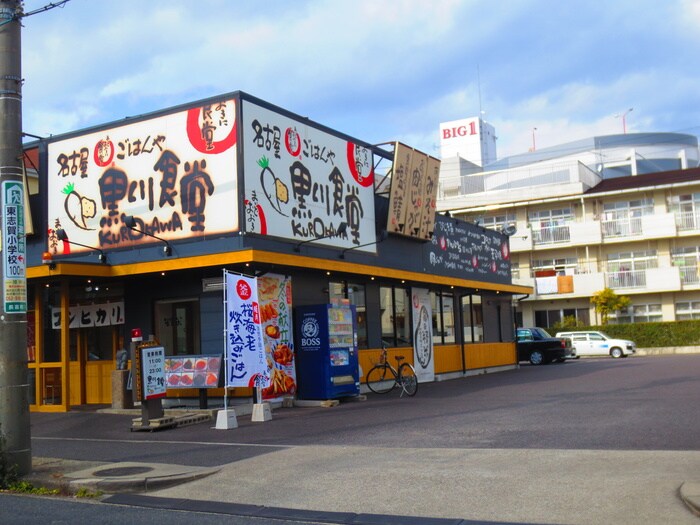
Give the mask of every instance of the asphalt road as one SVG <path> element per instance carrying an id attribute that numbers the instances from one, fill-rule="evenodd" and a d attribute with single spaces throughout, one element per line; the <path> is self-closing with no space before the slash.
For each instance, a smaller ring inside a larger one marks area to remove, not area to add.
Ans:
<path id="1" fill-rule="evenodd" d="M 419 448 L 527 448 L 626 450 L 700 450 L 700 355 L 614 359 L 586 359 L 542 366 L 524 365 L 518 370 L 421 385 L 416 398 L 400 398 L 397 391 L 384 395 L 368 394 L 366 401 L 345 402 L 334 408 L 299 408 L 275 410 L 271 421 L 256 424 L 243 417 L 238 418 L 239 428 L 232 431 L 216 430 L 208 423 L 150 433 L 130 432 L 131 416 L 75 411 L 66 414 L 36 413 L 31 414 L 33 455 L 105 461 L 151 461 L 203 466 L 213 466 L 283 447 L 314 445 L 370 446 Z"/>
<path id="2" fill-rule="evenodd" d="M 697 520 L 678 498 L 678 487 L 690 478 L 700 479 L 700 421 L 697 402 L 700 391 L 700 354 L 619 359 L 587 359 L 537 367 L 524 365 L 518 370 L 421 385 L 415 398 L 400 398 L 397 391 L 384 396 L 368 394 L 366 401 L 346 402 L 334 408 L 275 409 L 271 422 L 253 423 L 246 417 L 238 417 L 239 429 L 215 430 L 207 423 L 152 433 L 130 431 L 131 417 L 76 411 L 65 414 L 31 414 L 33 455 L 37 456 L 113 462 L 124 461 L 155 462 L 202 466 L 222 466 L 221 472 L 197 481 L 152 493 L 159 497 L 327 511 L 364 512 L 516 523 L 693 523 Z"/>

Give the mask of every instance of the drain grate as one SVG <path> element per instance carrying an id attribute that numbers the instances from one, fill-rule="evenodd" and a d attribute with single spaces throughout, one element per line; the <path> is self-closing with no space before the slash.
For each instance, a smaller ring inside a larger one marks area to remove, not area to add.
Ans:
<path id="1" fill-rule="evenodd" d="M 112 477 L 127 476 L 146 473 L 155 470 L 151 467 L 135 466 L 129 467 L 119 467 L 103 469 L 95 472 L 92 474 L 95 476 Z"/>

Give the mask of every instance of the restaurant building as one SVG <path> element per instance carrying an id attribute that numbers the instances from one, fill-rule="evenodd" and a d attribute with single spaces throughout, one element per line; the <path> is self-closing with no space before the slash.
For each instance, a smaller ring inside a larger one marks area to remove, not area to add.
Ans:
<path id="1" fill-rule="evenodd" d="M 166 359 L 187 356 L 225 356 L 224 271 L 258 278 L 262 313 L 270 355 L 284 354 L 285 381 L 264 393 L 269 398 L 294 395 L 297 390 L 294 362 L 294 308 L 305 305 L 352 304 L 356 312 L 356 341 L 360 369 L 366 373 L 379 358 L 383 344 L 415 365 L 421 382 L 517 367 L 513 330 L 513 295 L 523 297 L 533 289 L 511 283 L 509 238 L 504 234 L 434 213 L 439 162 L 399 143 L 370 145 L 241 92 L 236 92 L 35 142 L 25 146 L 30 213 L 26 221 L 28 354 L 32 411 L 65 411 L 76 405 L 112 403 L 113 375 L 120 350 L 129 350 L 133 329 L 154 337 L 165 349 Z M 174 384 L 167 392 L 169 403 L 186 404 L 202 395 L 196 384 Z M 208 398 L 223 398 L 220 381 L 206 390 Z M 228 389 L 227 396 L 251 397 L 251 388 Z M 422 325 L 419 312 L 429 312 Z"/>

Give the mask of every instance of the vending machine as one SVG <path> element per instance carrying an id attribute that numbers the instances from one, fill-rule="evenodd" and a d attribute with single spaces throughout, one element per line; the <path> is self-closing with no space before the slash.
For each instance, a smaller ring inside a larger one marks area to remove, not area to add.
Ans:
<path id="1" fill-rule="evenodd" d="M 322 400 L 359 395 L 360 388 L 358 362 L 356 313 L 354 305 L 339 305 L 324 304 L 320 305 L 297 307 L 294 312 L 295 332 L 295 343 L 297 366 L 298 398 Z"/>

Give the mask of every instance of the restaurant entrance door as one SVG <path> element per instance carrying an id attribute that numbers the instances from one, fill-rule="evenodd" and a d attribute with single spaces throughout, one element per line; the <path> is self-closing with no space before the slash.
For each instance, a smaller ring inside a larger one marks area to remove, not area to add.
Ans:
<path id="1" fill-rule="evenodd" d="M 95 404 L 111 404 L 111 373 L 115 368 L 115 356 L 117 349 L 117 331 L 115 326 L 101 326 L 70 329 L 70 405 Z"/>

